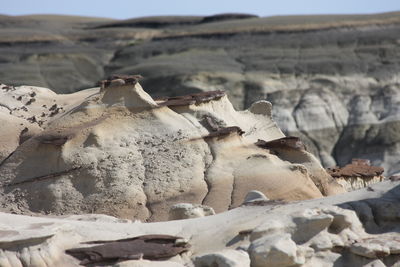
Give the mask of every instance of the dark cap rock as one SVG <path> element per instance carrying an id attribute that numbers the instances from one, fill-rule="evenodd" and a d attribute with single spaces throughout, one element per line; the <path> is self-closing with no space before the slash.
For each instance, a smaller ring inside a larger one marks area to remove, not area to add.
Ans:
<path id="1" fill-rule="evenodd" d="M 135 85 L 137 84 L 139 80 L 143 78 L 141 75 L 121 75 L 115 74 L 106 79 L 107 80 L 102 80 L 100 83 L 101 88 L 104 89 L 110 87 L 126 85 Z"/>

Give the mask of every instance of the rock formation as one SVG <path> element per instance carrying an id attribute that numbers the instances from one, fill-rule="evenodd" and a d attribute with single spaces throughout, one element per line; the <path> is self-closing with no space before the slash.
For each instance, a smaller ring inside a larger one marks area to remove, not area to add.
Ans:
<path id="1" fill-rule="evenodd" d="M 399 207 L 400 182 L 385 181 L 371 186 L 372 190 L 364 189 L 325 198 L 284 204 L 275 201 L 263 200 L 254 205 L 245 205 L 216 215 L 193 219 L 154 223 L 97 221 L 24 216 L 0 213 L 0 266 L 78 266 L 82 259 L 93 259 L 103 266 L 148 267 L 167 266 L 235 266 L 239 267 L 261 266 L 265 267 L 284 266 L 397 266 L 400 261 Z M 138 246 L 146 239 L 150 242 Z M 146 259 L 138 259 L 138 255 L 142 255 Z M 159 256 L 166 256 L 160 262 Z M 104 258 L 112 261 L 103 262 Z"/>
<path id="2" fill-rule="evenodd" d="M 295 200 L 314 198 L 344 192 L 343 188 L 330 177 L 314 157 L 302 147 L 294 148 L 294 152 L 269 145 L 287 139 L 275 124 L 270 116 L 270 107 L 264 112 L 236 111 L 223 91 L 199 93 L 181 97 L 166 98 L 153 100 L 139 85 L 137 76 L 114 76 L 102 82 L 101 88 L 85 90 L 69 95 L 57 95 L 45 89 L 36 90 L 35 102 L 30 105 L 40 107 L 33 112 L 42 113 L 45 108 L 62 107 L 62 112 L 54 116 L 44 116 L 40 126 L 43 130 L 17 147 L 0 165 L 3 207 L 16 212 L 34 212 L 60 214 L 103 213 L 123 218 L 155 221 L 168 219 L 169 210 L 175 204 L 183 202 L 210 206 L 218 213 L 240 205 L 249 191 L 258 189 L 270 199 Z M 17 87 L 11 94 L 12 104 L 16 101 L 12 96 L 25 90 L 29 92 L 27 87 Z M 43 104 L 44 94 L 53 96 Z M 266 140 L 264 146 L 255 142 L 259 139 Z"/>
<path id="3" fill-rule="evenodd" d="M 383 181 L 384 177 L 383 176 L 384 169 L 381 167 L 371 166 L 369 160 L 357 159 L 353 159 L 351 164 L 348 164 L 342 168 L 338 167 L 328 168 L 328 173 L 340 184 L 348 191 L 349 191 L 366 187 L 371 184 Z"/>

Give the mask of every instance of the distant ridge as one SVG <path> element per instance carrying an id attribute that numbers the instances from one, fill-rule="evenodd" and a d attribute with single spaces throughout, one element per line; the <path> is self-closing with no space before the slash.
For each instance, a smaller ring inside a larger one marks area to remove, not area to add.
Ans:
<path id="1" fill-rule="evenodd" d="M 232 20 L 238 20 L 252 18 L 258 18 L 258 16 L 250 14 L 228 13 L 220 14 L 208 16 L 154 16 L 138 18 L 123 20 L 117 22 L 104 24 L 96 26 L 95 28 L 101 28 L 124 27 L 133 27 L 156 28 L 163 28 L 172 26 L 195 25 L 205 23 L 225 21 Z"/>

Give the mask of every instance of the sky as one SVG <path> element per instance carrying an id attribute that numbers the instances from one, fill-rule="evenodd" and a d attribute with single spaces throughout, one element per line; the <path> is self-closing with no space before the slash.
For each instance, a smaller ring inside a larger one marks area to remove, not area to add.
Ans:
<path id="1" fill-rule="evenodd" d="M 303 14 L 357 14 L 376 13 L 392 11 L 400 11 L 400 0 L 271 0 L 171 0 L 98 0 L 94 1 L 90 0 L 0 0 L 0 14 L 9 15 L 46 14 L 56 14 L 90 16 L 123 19 L 138 17 L 158 15 L 209 15 L 223 13 L 248 13 L 263 16 Z"/>

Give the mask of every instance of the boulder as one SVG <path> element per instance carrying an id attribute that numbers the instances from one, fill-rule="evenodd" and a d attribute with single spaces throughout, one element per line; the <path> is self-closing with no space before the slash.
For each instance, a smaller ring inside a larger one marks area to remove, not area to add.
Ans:
<path id="1" fill-rule="evenodd" d="M 277 235 L 274 235 L 262 237 L 252 242 L 251 246 L 249 248 L 249 252 L 252 266 L 257 267 L 271 266 L 271 267 L 300 265 L 305 263 L 304 257 L 298 256 L 298 249 L 296 243 L 293 242 L 290 237 L 290 234 L 281 234 Z"/>

